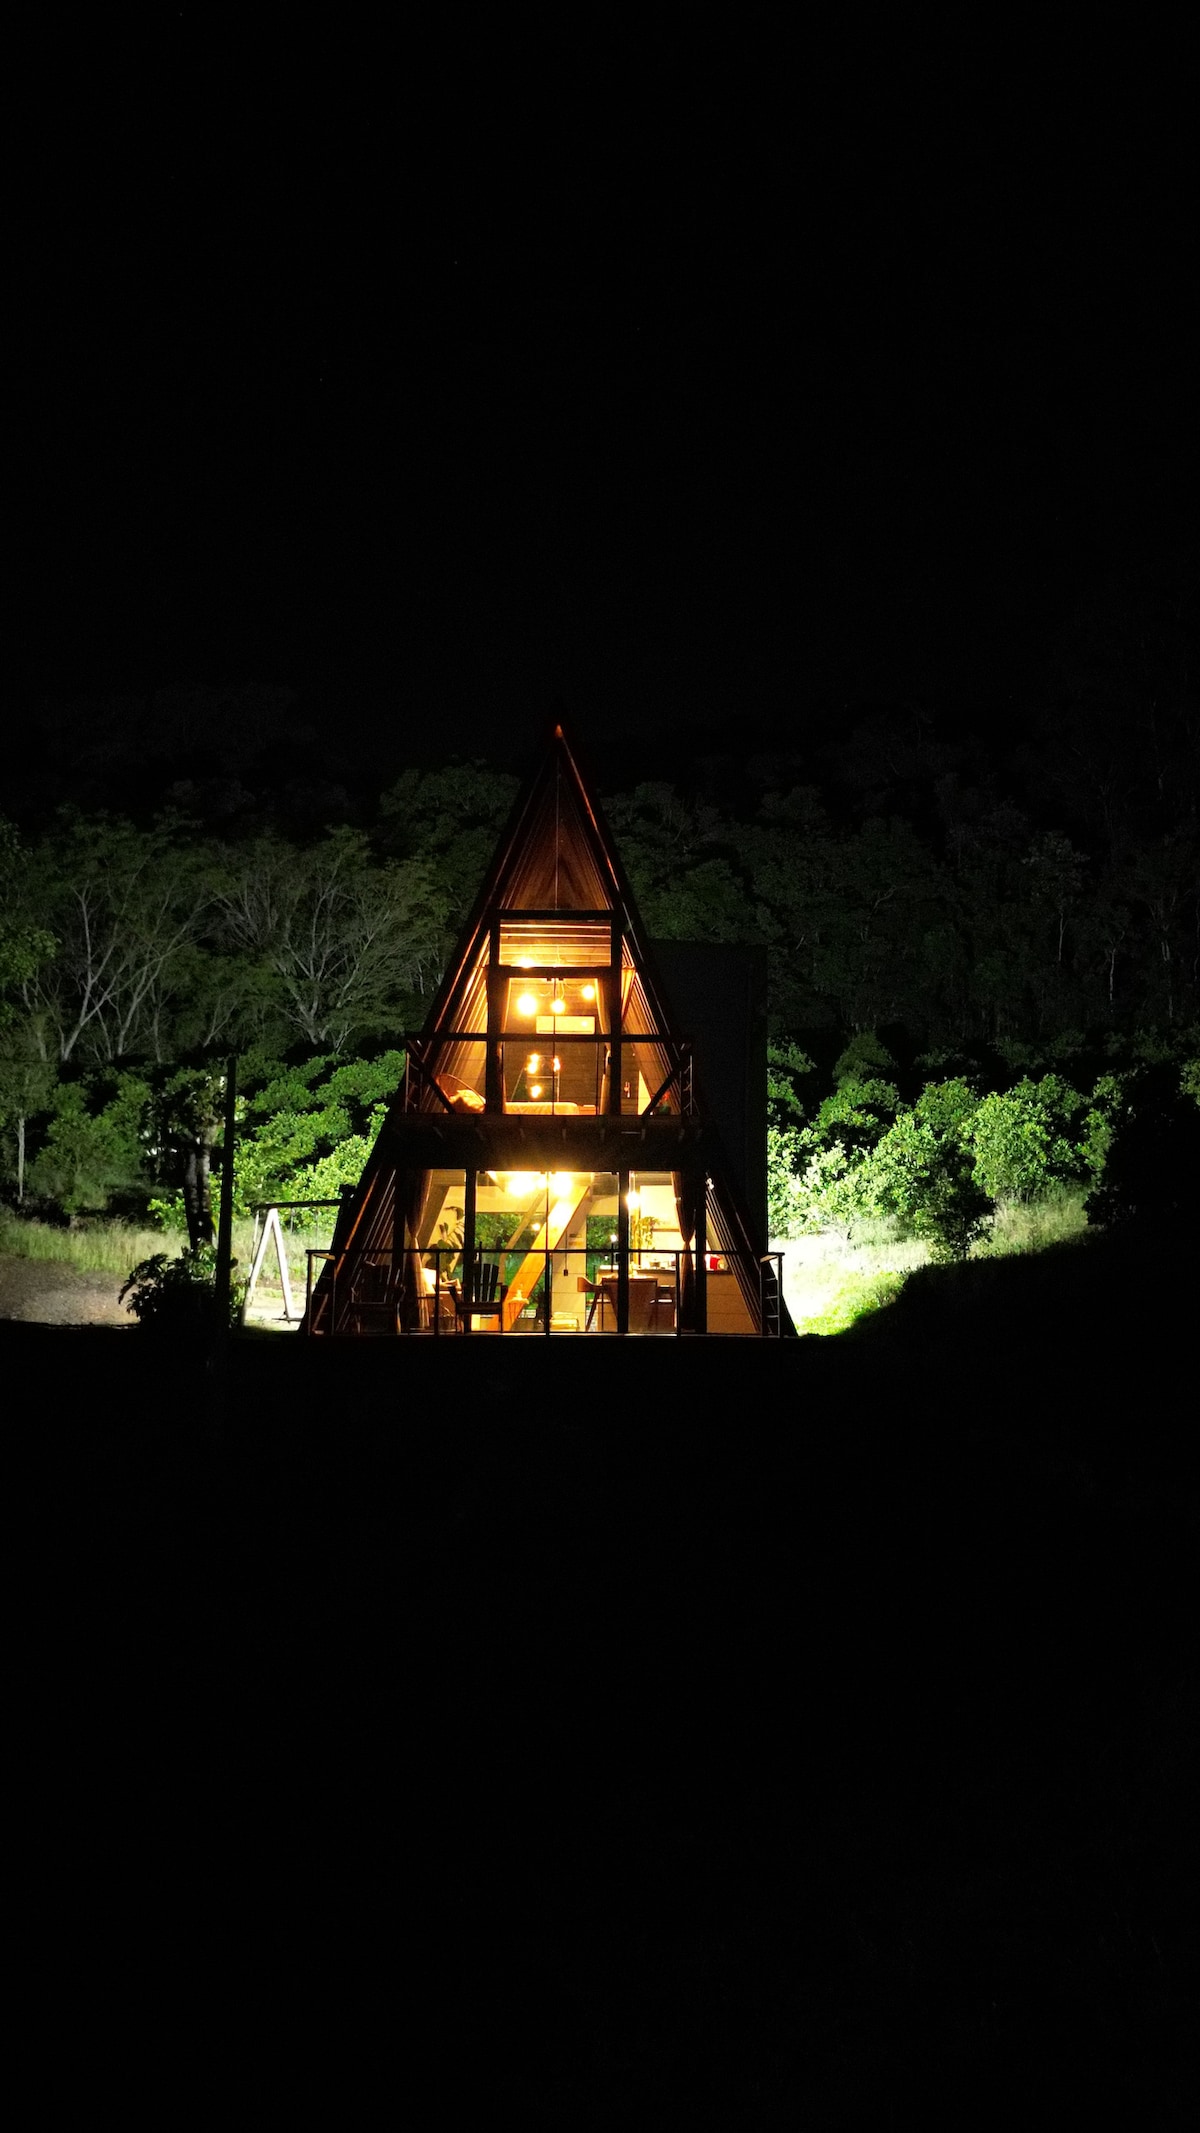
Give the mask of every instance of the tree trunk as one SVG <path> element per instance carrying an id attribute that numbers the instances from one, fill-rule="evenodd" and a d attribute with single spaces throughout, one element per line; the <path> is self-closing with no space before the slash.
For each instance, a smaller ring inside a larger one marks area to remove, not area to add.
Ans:
<path id="1" fill-rule="evenodd" d="M 215 1240 L 211 1202 L 210 1149 L 207 1143 L 197 1141 L 188 1146 L 185 1162 L 183 1185 L 186 1221 L 190 1248 L 196 1249 L 203 1245 L 211 1246 Z"/>

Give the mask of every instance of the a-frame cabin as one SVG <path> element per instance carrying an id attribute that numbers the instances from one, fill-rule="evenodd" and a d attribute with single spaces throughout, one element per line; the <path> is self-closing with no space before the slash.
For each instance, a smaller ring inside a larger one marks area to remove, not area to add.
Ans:
<path id="1" fill-rule="evenodd" d="M 703 1064 L 672 1017 L 621 864 L 561 722 L 516 804 L 420 1038 L 407 1040 L 407 1071 L 355 1192 L 342 1205 L 330 1251 L 308 1301 L 303 1328 L 310 1334 L 493 1335 L 779 1335 L 793 1331 L 781 1296 L 780 1265 L 754 1228 L 730 1176 L 719 1123 L 704 1108 Z"/>

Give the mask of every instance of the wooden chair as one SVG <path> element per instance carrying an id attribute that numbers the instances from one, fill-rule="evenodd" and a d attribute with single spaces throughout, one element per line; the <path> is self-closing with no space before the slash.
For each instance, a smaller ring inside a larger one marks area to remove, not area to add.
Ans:
<path id="1" fill-rule="evenodd" d="M 350 1330 L 359 1335 L 394 1335 L 400 1332 L 398 1300 L 360 1299 L 351 1305 L 351 1319 Z"/>
<path id="2" fill-rule="evenodd" d="M 441 1334 L 460 1331 L 456 1298 L 453 1286 L 444 1280 L 436 1291 L 430 1290 L 421 1300 L 422 1329 Z"/>
<path id="3" fill-rule="evenodd" d="M 652 1316 L 652 1330 L 657 1331 L 667 1331 L 674 1332 L 676 1324 L 676 1292 L 674 1279 L 669 1277 L 659 1277 L 657 1284 Z"/>
<path id="4" fill-rule="evenodd" d="M 369 1262 L 361 1268 L 359 1294 L 351 1301 L 349 1330 L 360 1335 L 391 1335 L 400 1332 L 399 1298 L 392 1289 L 389 1264 Z"/>
<path id="5" fill-rule="evenodd" d="M 500 1279 L 500 1266 L 496 1261 L 480 1258 L 471 1271 L 469 1283 L 450 1283 L 457 1318 L 464 1329 L 477 1317 L 494 1317 L 502 1320 L 507 1289 Z"/>

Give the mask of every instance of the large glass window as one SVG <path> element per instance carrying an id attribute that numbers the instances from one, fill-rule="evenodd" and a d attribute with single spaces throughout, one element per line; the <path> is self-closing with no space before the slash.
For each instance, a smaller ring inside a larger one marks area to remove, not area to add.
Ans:
<path id="1" fill-rule="evenodd" d="M 502 1060 L 502 1090 L 505 1110 L 595 1113 L 605 1108 L 609 1020 L 617 1001 L 612 974 L 612 922 L 607 914 L 531 915 L 501 914 L 494 937 L 501 981 L 493 990 Z"/>
<path id="2" fill-rule="evenodd" d="M 506 1109 L 592 1113 L 601 1108 L 607 1047 L 596 1041 L 596 1013 L 555 1012 L 566 990 L 554 994 L 543 1009 L 526 989 L 510 1007 L 509 1034 L 504 1043 L 504 1088 Z"/>
<path id="3" fill-rule="evenodd" d="M 631 1174 L 622 1209 L 618 1175 L 598 1172 L 533 1173 L 500 1171 L 480 1173 L 476 1181 L 475 1260 L 487 1270 L 486 1289 L 503 1300 L 484 1329 L 504 1332 L 614 1334 L 619 1330 L 623 1265 L 630 1332 L 675 1332 L 682 1268 L 682 1244 L 671 1174 Z M 622 1234 L 628 1237 L 627 1260 L 622 1255 Z"/>
<path id="4" fill-rule="evenodd" d="M 526 969 L 541 967 L 577 967 L 598 970 L 609 967 L 611 956 L 612 921 L 609 914 L 524 914 L 502 913 L 499 924 L 499 960 L 502 965 Z"/>
<path id="5" fill-rule="evenodd" d="M 494 1265 L 505 1296 L 499 1327 L 506 1332 L 583 1331 L 587 1317 L 587 1278 L 593 1207 L 598 1202 L 616 1208 L 616 1179 L 589 1172 L 543 1174 L 499 1171 L 479 1174 L 476 1190 L 476 1240 L 478 1256 Z"/>

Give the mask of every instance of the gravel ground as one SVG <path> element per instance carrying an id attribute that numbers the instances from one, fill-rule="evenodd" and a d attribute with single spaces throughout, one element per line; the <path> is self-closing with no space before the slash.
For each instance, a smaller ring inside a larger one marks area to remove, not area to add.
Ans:
<path id="1" fill-rule="evenodd" d="M 0 1318 L 59 1325 L 99 1324 L 131 1326 L 135 1323 L 118 1297 L 122 1279 L 112 1274 L 80 1269 L 64 1262 L 0 1255 Z"/>
<path id="2" fill-rule="evenodd" d="M 122 1277 L 74 1267 L 68 1263 L 0 1254 L 0 1318 L 53 1325 L 106 1325 L 132 1327 L 137 1323 L 119 1299 Z M 262 1284 L 249 1315 L 249 1323 L 271 1330 L 294 1331 L 296 1326 L 283 1319 L 281 1294 Z M 295 1289 L 295 1298 L 303 1302 L 303 1284 Z"/>

